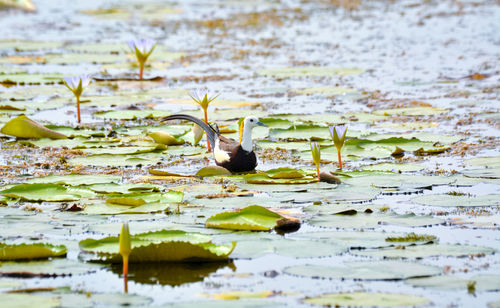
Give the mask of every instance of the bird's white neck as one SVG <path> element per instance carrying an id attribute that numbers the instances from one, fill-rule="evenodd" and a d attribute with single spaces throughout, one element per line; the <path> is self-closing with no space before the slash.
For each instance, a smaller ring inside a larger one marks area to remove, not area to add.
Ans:
<path id="1" fill-rule="evenodd" d="M 252 134 L 252 127 L 251 127 L 248 125 L 244 125 L 243 130 L 241 145 L 242 149 L 248 152 L 249 152 L 253 151 Z"/>

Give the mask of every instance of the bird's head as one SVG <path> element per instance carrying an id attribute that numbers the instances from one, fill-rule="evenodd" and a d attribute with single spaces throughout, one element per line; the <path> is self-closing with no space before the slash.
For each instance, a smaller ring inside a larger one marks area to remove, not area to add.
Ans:
<path id="1" fill-rule="evenodd" d="M 243 122 L 243 127 L 246 127 L 251 129 L 257 126 L 267 126 L 267 125 L 261 122 L 257 117 L 253 116 L 248 116 L 250 117 L 246 117 Z"/>

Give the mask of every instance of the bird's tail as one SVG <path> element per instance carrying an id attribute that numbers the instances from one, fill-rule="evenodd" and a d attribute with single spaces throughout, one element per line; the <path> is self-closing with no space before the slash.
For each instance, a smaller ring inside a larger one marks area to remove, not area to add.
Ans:
<path id="1" fill-rule="evenodd" d="M 215 146 L 215 140 L 218 133 L 209 125 L 204 122 L 198 118 L 194 117 L 190 115 L 180 114 L 175 114 L 163 118 L 160 120 L 164 121 L 175 120 L 185 120 L 190 121 L 198 125 L 207 133 L 207 137 L 213 149 Z"/>

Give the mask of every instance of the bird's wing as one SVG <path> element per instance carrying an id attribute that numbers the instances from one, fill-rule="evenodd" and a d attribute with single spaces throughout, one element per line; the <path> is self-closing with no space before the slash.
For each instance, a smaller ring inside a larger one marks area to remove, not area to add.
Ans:
<path id="1" fill-rule="evenodd" d="M 224 151 L 228 153 L 236 152 L 237 151 L 239 146 L 239 142 L 233 139 L 231 139 L 221 135 L 218 136 L 219 140 L 219 148 Z"/>

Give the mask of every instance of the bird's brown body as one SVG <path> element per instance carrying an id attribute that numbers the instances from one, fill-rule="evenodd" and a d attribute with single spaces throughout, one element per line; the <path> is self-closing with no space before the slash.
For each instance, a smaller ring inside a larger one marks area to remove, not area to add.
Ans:
<path id="1" fill-rule="evenodd" d="M 243 148 L 241 142 L 223 136 L 216 130 L 199 119 L 188 115 L 178 114 L 164 117 L 163 120 L 187 120 L 193 122 L 201 127 L 207 134 L 207 138 L 211 144 L 215 159 L 216 164 L 227 169 L 232 172 L 245 172 L 254 170 L 257 165 L 257 159 L 253 150 L 248 151 Z M 253 118 L 252 121 L 258 123 L 257 125 L 264 125 Z"/>

